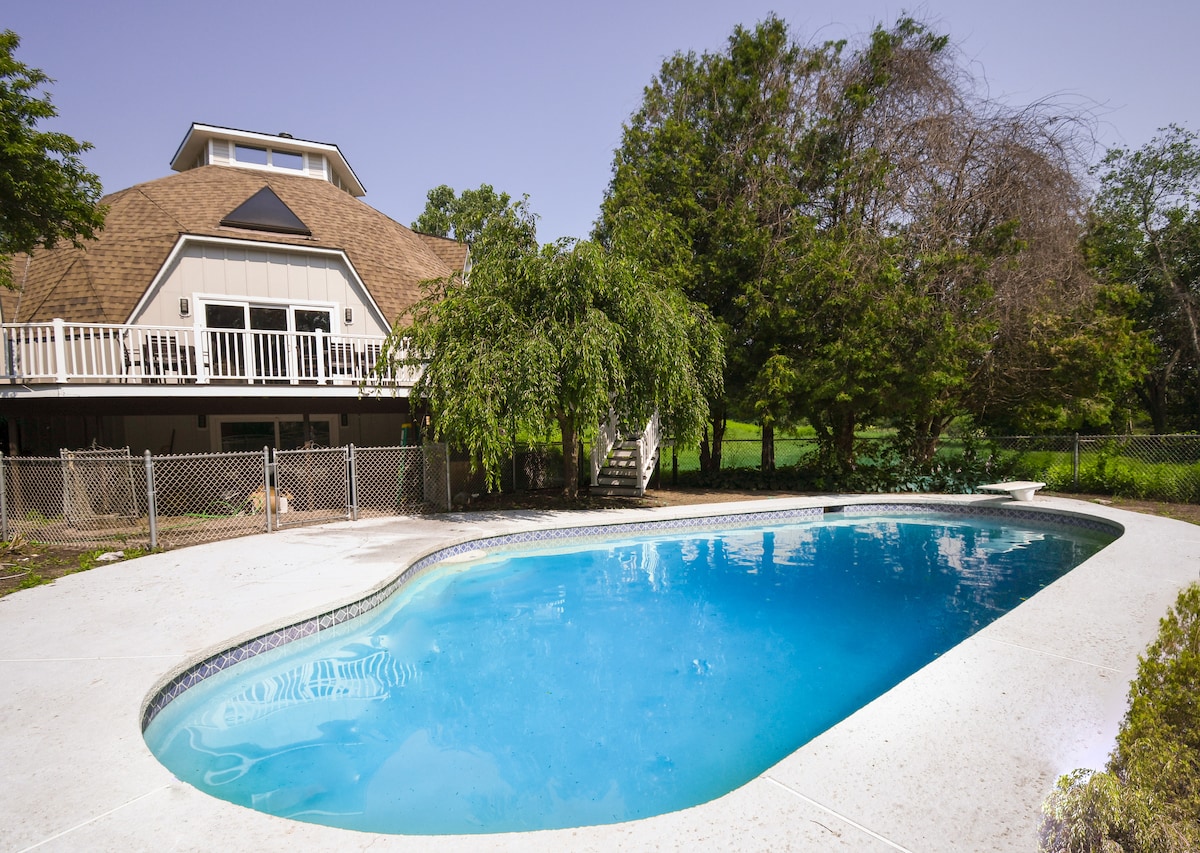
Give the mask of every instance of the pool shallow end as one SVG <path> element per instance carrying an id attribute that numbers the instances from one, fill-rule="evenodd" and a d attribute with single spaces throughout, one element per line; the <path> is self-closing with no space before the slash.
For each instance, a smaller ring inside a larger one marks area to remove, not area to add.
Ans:
<path id="1" fill-rule="evenodd" d="M 1038 805 L 1058 773 L 1100 759 L 1111 745 L 1135 662 L 1180 586 L 1195 578 L 1200 561 L 1200 535 L 1191 525 L 1075 502 L 1039 498 L 1034 507 L 1107 518 L 1128 527 L 1124 537 L 1025 604 L 738 791 L 703 806 L 630 824 L 527 835 L 432 839 L 393 838 L 346 832 L 275 819 L 214 800 L 174 781 L 141 743 L 135 710 L 158 676 L 252 626 L 321 611 L 329 600 L 357 598 L 395 572 L 395 559 L 490 533 L 541 525 L 615 519 L 616 513 L 572 515 L 533 513 L 337 525 L 171 552 L 89 572 L 0 601 L 0 616 L 6 624 L 0 650 L 12 700 L 0 713 L 0 759 L 22 783 L 0 806 L 0 839 L 6 849 L 154 848 L 207 849 L 219 844 L 279 850 L 300 846 L 374 850 L 678 849 L 914 850 L 1033 849 Z M 619 513 L 623 518 L 693 515 L 698 507 Z M 814 499 L 775 499 L 762 505 L 815 505 Z"/>

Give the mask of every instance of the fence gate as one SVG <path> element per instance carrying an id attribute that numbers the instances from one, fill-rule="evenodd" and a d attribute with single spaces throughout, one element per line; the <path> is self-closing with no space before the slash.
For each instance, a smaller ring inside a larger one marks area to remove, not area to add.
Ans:
<path id="1" fill-rule="evenodd" d="M 265 498 L 276 529 L 339 520 L 353 520 L 350 481 L 350 447 L 274 451 L 274 484 Z"/>
<path id="2" fill-rule="evenodd" d="M 71 526 L 77 529 L 99 529 L 122 525 L 141 516 L 145 490 L 140 462 L 131 457 L 129 447 L 118 449 L 60 450 L 63 476 L 63 516 Z"/>

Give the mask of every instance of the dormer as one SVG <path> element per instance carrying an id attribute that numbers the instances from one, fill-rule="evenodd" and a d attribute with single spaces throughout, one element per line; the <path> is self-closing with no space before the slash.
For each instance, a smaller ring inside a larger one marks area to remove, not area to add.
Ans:
<path id="1" fill-rule="evenodd" d="M 171 168 L 178 172 L 206 165 L 221 165 L 283 174 L 300 175 L 327 181 L 355 197 L 365 196 L 365 190 L 338 147 L 333 144 L 297 139 L 286 133 L 274 135 L 193 123 L 171 162 Z"/>

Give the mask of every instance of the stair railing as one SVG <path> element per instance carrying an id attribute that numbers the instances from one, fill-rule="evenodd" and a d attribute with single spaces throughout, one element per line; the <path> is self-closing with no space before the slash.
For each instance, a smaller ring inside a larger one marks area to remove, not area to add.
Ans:
<path id="1" fill-rule="evenodd" d="M 595 440 L 592 447 L 591 460 L 591 483 L 594 485 L 598 483 L 600 470 L 607 460 L 610 453 L 617 440 L 618 433 L 616 412 L 610 409 L 608 421 L 601 423 Z"/>
<path id="2" fill-rule="evenodd" d="M 660 441 L 659 428 L 659 417 L 656 412 L 651 418 L 647 425 L 638 438 L 636 455 L 637 465 L 637 486 L 639 495 L 644 494 L 652 473 Z"/>

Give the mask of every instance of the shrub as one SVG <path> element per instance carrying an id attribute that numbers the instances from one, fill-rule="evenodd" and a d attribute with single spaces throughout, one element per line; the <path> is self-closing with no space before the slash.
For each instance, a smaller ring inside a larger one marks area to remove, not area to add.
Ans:
<path id="1" fill-rule="evenodd" d="M 1200 585 L 1194 584 L 1179 594 L 1175 605 L 1161 622 L 1159 636 L 1139 660 L 1138 673 L 1130 688 L 1130 705 L 1117 736 L 1117 744 L 1104 772 L 1077 771 L 1061 778 L 1043 807 L 1041 849 L 1050 853 L 1171 853 L 1200 849 Z"/>

